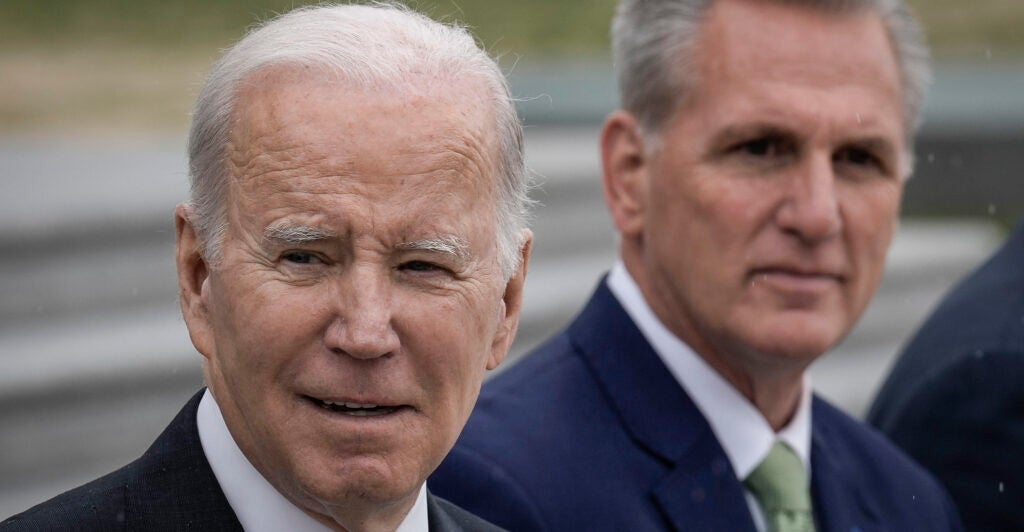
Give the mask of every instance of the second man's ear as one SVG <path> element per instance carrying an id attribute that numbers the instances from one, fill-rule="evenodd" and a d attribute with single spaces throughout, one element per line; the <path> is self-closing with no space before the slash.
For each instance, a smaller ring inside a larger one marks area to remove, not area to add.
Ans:
<path id="1" fill-rule="evenodd" d="M 609 116 L 605 123 L 601 137 L 601 156 L 603 167 L 603 186 L 606 202 L 617 229 L 624 238 L 640 236 L 644 226 L 649 161 L 645 149 L 643 135 L 638 122 L 632 114 L 620 110 Z"/>

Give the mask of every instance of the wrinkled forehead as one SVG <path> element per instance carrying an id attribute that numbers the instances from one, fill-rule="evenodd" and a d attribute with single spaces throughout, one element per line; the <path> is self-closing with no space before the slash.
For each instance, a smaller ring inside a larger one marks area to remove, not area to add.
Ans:
<path id="1" fill-rule="evenodd" d="M 496 202 L 495 171 L 496 148 L 489 110 L 474 95 L 475 87 L 468 83 L 401 91 L 391 90 L 371 91 L 316 76 L 296 76 L 289 72 L 277 72 L 251 80 L 240 92 L 227 148 L 229 180 L 229 217 L 259 234 L 276 223 L 289 227 L 315 227 L 341 236 L 351 232 L 394 240 L 424 238 L 423 231 L 457 234 L 466 241 L 474 241 L 470 233 L 489 232 Z"/>
<path id="2" fill-rule="evenodd" d="M 749 0 L 724 0 L 716 2 L 708 12 L 693 48 L 693 63 L 682 66 L 690 67 L 691 85 L 676 110 L 685 113 L 707 99 L 722 94 L 723 87 L 770 86 L 809 87 L 831 92 L 844 90 L 866 92 L 885 104 L 885 108 L 859 109 L 860 116 L 872 111 L 897 121 L 901 136 L 906 134 L 902 123 L 903 87 L 897 58 L 880 15 L 869 9 L 852 5 L 830 9 L 820 6 L 809 6 L 798 0 L 765 2 Z M 794 100 L 791 94 L 779 92 L 786 97 L 774 103 L 779 112 L 796 113 L 813 109 L 812 102 Z"/>
<path id="3" fill-rule="evenodd" d="M 453 158 L 451 162 L 470 166 L 472 172 L 495 180 L 500 156 L 496 114 L 486 82 L 470 78 L 453 80 L 425 74 L 412 73 L 399 80 L 352 79 L 334 71 L 301 65 L 273 65 L 249 75 L 239 84 L 233 109 L 227 156 L 233 161 L 277 158 L 287 162 L 290 150 L 340 166 L 380 162 L 372 158 L 408 156 L 423 148 Z"/>

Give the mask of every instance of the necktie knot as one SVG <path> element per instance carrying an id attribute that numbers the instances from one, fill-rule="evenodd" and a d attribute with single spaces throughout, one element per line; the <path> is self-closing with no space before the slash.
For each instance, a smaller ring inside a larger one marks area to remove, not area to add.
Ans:
<path id="1" fill-rule="evenodd" d="M 781 442 L 776 442 L 767 456 L 747 478 L 744 483 L 757 499 L 765 513 L 770 532 L 805 532 L 814 530 L 808 478 L 801 460 L 790 447 Z"/>

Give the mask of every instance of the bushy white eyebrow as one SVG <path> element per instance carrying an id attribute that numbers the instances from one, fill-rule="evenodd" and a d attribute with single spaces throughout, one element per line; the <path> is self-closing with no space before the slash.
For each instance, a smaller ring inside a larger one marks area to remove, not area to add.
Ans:
<path id="1" fill-rule="evenodd" d="M 462 239 L 453 235 L 446 235 L 441 237 L 422 239 L 398 244 L 395 248 L 405 250 L 418 250 L 438 252 L 464 259 L 469 257 L 469 245 Z"/>
<path id="2" fill-rule="evenodd" d="M 297 245 L 334 238 L 336 234 L 316 227 L 306 226 L 297 226 L 273 225 L 266 228 L 264 232 L 264 238 L 271 241 L 283 242 L 288 245 Z"/>
<path id="3" fill-rule="evenodd" d="M 288 245 L 300 245 L 312 242 L 327 240 L 338 237 L 335 233 L 320 228 L 308 226 L 273 225 L 266 228 L 264 232 L 264 238 L 270 241 L 278 242 Z M 466 259 L 470 256 L 468 243 L 454 235 L 445 235 L 440 237 L 420 239 L 414 241 L 398 243 L 395 247 L 401 250 L 418 250 L 442 253 L 462 259 Z"/>

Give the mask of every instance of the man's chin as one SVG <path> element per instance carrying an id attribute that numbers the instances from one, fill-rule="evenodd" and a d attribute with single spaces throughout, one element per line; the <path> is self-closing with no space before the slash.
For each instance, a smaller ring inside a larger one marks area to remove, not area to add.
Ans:
<path id="1" fill-rule="evenodd" d="M 392 505 L 401 505 L 408 500 L 414 499 L 424 479 L 417 478 L 393 470 L 382 457 L 346 459 L 344 464 L 331 464 L 309 472 L 300 488 L 307 500 L 322 508 L 327 507 L 343 507 L 369 504 L 382 508 Z"/>
<path id="2" fill-rule="evenodd" d="M 315 519 L 330 527 L 350 525 L 354 522 L 389 521 L 406 514 L 415 502 L 420 483 L 404 483 L 400 486 L 379 476 L 372 479 L 353 471 L 353 475 L 341 482 L 337 479 L 314 479 L 298 488 L 302 495 L 301 501 L 289 496 L 290 501 Z M 352 520 L 346 524 L 343 519 Z"/>
<path id="3" fill-rule="evenodd" d="M 837 327 L 834 322 L 811 319 L 797 319 L 774 323 L 750 342 L 750 347 L 769 362 L 774 362 L 782 366 L 801 371 L 836 345 L 845 335 L 848 329 Z"/>

